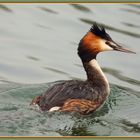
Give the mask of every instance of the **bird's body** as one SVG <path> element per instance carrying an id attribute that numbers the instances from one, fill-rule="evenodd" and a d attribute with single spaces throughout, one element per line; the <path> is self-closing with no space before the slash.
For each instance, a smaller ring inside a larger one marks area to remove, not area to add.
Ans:
<path id="1" fill-rule="evenodd" d="M 51 87 L 43 94 L 39 96 L 34 98 L 31 104 L 35 104 L 39 105 L 40 109 L 43 111 L 47 110 L 50 111 L 74 112 L 77 112 L 81 114 L 88 114 L 93 112 L 103 104 L 109 94 L 110 90 L 109 85 L 107 79 L 101 69 L 96 60 L 96 57 L 98 53 L 102 51 L 113 50 L 117 49 L 118 44 L 115 44 L 111 38 L 105 31 L 103 27 L 98 27 L 95 23 L 90 30 L 82 39 L 79 44 L 78 51 L 79 56 L 81 59 L 85 70 L 87 75 L 87 80 L 83 81 L 76 80 L 62 81 L 58 83 L 55 84 Z M 122 51 L 133 52 L 119 47 L 120 51 Z"/>

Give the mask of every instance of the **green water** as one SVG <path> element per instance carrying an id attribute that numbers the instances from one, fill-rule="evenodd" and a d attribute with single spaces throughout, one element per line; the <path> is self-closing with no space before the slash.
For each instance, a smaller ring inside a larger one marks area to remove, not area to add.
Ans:
<path id="1" fill-rule="evenodd" d="M 116 4 L 79 4 L 75 5 L 71 4 L 0 4 L 0 16 L 1 20 L 0 27 L 0 96 L 0 135 L 11 136 L 71 136 L 86 135 L 105 136 L 140 136 L 140 83 L 139 78 L 140 66 L 139 62 L 140 58 L 139 40 L 140 36 L 140 20 L 139 16 L 140 12 L 140 5 Z M 137 53 L 136 55 L 113 52 L 100 53 L 97 59 L 108 79 L 111 87 L 111 93 L 108 99 L 102 108 L 95 113 L 88 116 L 83 116 L 71 114 L 55 113 L 51 114 L 47 112 L 42 112 L 35 108 L 31 108 L 29 105 L 34 96 L 41 94 L 50 86 L 50 83 L 58 80 L 77 79 L 85 79 L 86 77 L 80 60 L 77 55 L 77 45 L 79 41 L 88 30 L 94 21 L 95 21 L 104 25 L 109 33 L 115 41 L 119 42 Z"/>

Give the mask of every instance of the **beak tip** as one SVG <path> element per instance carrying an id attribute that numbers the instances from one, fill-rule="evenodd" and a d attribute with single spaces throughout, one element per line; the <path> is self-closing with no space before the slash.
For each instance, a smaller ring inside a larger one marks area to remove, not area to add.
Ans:
<path id="1" fill-rule="evenodd" d="M 129 53 L 135 54 L 137 53 L 132 51 Z"/>

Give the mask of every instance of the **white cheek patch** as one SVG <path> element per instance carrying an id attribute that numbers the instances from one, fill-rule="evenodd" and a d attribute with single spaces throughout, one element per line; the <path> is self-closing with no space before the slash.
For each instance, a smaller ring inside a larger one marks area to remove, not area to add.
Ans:
<path id="1" fill-rule="evenodd" d="M 100 41 L 101 45 L 100 43 L 101 47 L 101 50 L 104 51 L 112 51 L 114 49 L 112 48 L 108 45 L 106 44 L 106 40 L 102 40 Z"/>
<path id="2" fill-rule="evenodd" d="M 55 107 L 50 108 L 49 112 L 57 111 L 61 108 L 59 106 L 55 106 Z"/>

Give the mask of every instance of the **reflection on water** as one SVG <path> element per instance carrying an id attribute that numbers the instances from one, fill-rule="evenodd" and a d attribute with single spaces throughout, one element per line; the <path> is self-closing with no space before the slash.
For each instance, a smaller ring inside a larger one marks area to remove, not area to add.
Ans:
<path id="1" fill-rule="evenodd" d="M 120 135 L 127 136 L 136 136 L 140 135 L 140 115 L 139 111 L 140 101 L 140 88 L 139 73 L 140 69 L 139 60 L 139 37 L 140 39 L 139 24 L 140 20 L 139 15 L 140 4 L 0 4 L 0 10 L 3 14 L 0 14 L 1 21 L 0 26 L 0 50 L 0 135 L 41 136 L 67 136 L 71 135 L 76 136 L 80 135 L 85 136 L 93 135 L 94 136 L 101 136 L 105 135 L 114 136 Z M 119 53 L 114 54 L 114 52 L 101 54 L 98 60 L 109 80 L 111 91 L 110 96 L 102 107 L 93 114 L 86 116 L 81 116 L 78 114 L 68 114 L 56 112 L 54 113 L 42 112 L 37 109 L 33 109 L 29 105 L 33 98 L 34 97 L 46 91 L 48 87 L 53 85 L 52 81 L 71 79 L 85 79 L 86 76 L 80 60 L 77 55 L 77 45 L 81 38 L 88 30 L 94 22 L 100 23 L 104 26 L 114 39 L 131 48 L 138 53 L 135 55 L 124 55 Z"/>

